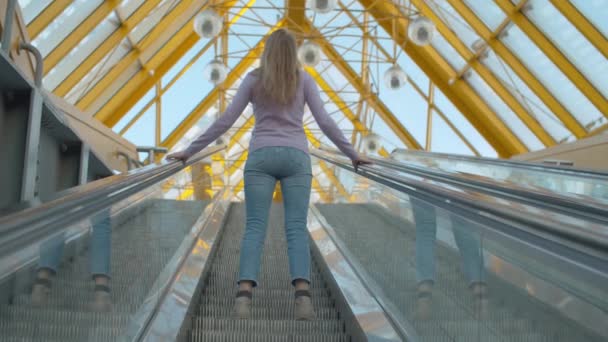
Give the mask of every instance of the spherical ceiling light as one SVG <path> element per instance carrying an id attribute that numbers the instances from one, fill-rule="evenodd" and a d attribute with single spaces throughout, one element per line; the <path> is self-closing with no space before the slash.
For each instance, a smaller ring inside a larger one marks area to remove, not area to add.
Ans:
<path id="1" fill-rule="evenodd" d="M 371 153 L 377 153 L 380 149 L 380 136 L 374 133 L 371 133 L 363 138 L 362 140 L 363 146 L 366 152 Z"/>
<path id="2" fill-rule="evenodd" d="M 386 71 L 384 75 L 385 83 L 388 88 L 395 90 L 400 88 L 406 84 L 408 78 L 407 74 L 403 71 L 399 65 L 395 64 Z"/>
<path id="3" fill-rule="evenodd" d="M 476 53 L 481 53 L 485 47 L 486 45 L 484 40 L 480 39 L 476 39 L 471 45 L 472 50 Z"/>
<path id="4" fill-rule="evenodd" d="M 204 38 L 210 38 L 214 37 L 219 34 L 222 29 L 223 25 L 222 18 L 215 12 L 211 10 L 207 10 L 202 12 L 195 17 L 194 24 L 194 29 L 196 33 L 200 36 Z"/>
<path id="5" fill-rule="evenodd" d="M 228 72 L 228 68 L 220 61 L 214 60 L 207 65 L 203 71 L 206 79 L 213 84 L 217 85 L 223 82 L 226 78 Z"/>
<path id="6" fill-rule="evenodd" d="M 335 9 L 337 4 L 337 0 L 308 0 L 308 5 L 306 6 L 317 13 L 326 13 L 330 12 Z"/>
<path id="7" fill-rule="evenodd" d="M 312 42 L 306 42 L 298 48 L 298 57 L 301 63 L 307 66 L 313 67 L 319 63 L 321 59 L 321 51 L 320 47 L 316 44 Z"/>
<path id="8" fill-rule="evenodd" d="M 413 19 L 410 23 L 408 31 L 408 36 L 412 42 L 413 42 L 417 45 L 422 46 L 429 45 L 431 42 L 435 33 L 435 26 L 433 22 L 428 18 L 423 16 L 418 16 L 417 18 Z"/>

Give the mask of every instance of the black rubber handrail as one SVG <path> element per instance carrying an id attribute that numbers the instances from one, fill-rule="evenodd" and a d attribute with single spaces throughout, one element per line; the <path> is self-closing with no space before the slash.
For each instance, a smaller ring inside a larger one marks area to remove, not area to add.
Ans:
<path id="1" fill-rule="evenodd" d="M 70 189 L 66 195 L 36 207 L 23 210 L 0 218 L 0 258 L 11 254 L 21 249 L 35 241 L 47 238 L 65 229 L 75 222 L 82 220 L 94 214 L 175 174 L 188 166 L 196 163 L 224 149 L 225 145 L 205 149 L 189 159 L 187 163 L 176 161 L 169 162 L 159 165 L 151 165 L 123 174 L 116 175 Z"/>
<path id="2" fill-rule="evenodd" d="M 561 212 L 587 220 L 597 222 L 603 224 L 608 225 L 608 205 L 586 198 L 565 196 L 555 192 L 538 190 L 526 188 L 515 184 L 509 184 L 489 178 L 470 177 L 464 174 L 414 165 L 409 165 L 405 162 L 372 157 L 371 159 L 376 163 L 399 171 L 410 173 L 449 184 L 502 197 L 506 199 L 513 200 L 547 209 Z"/>
<path id="3" fill-rule="evenodd" d="M 559 220 L 539 213 L 521 212 L 498 202 L 492 203 L 476 196 L 464 196 L 468 194 L 479 194 L 473 191 L 457 189 L 453 186 L 416 176 L 412 177 L 392 170 L 387 170 L 379 165 L 359 166 L 358 174 L 394 189 L 420 198 L 444 209 L 475 217 L 474 221 L 490 219 L 501 224 L 510 221 L 510 227 L 530 235 L 530 234 L 545 240 L 550 240 L 559 244 L 586 253 L 590 256 L 598 256 L 605 260 L 608 249 L 608 235 L 603 232 L 605 227 L 594 223 L 588 225 L 598 229 L 581 229 L 581 226 L 565 220 Z M 346 157 L 332 153 L 316 150 L 311 153 L 316 157 L 353 172 L 354 169 Z M 565 218 L 568 218 L 560 213 L 555 213 Z"/>
<path id="4" fill-rule="evenodd" d="M 408 154 L 416 156 L 421 156 L 431 158 L 439 158 L 465 161 L 474 163 L 485 164 L 499 165 L 504 167 L 508 167 L 554 173 L 556 174 L 589 178 L 590 177 L 608 181 L 608 173 L 596 170 L 560 166 L 522 161 L 498 159 L 483 157 L 476 157 L 443 153 L 420 151 L 401 149 L 396 149 L 391 154 L 397 153 Z"/>

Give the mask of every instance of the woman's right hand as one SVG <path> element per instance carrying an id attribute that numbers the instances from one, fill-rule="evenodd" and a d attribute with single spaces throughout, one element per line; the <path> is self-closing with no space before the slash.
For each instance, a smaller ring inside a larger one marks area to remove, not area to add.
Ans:
<path id="1" fill-rule="evenodd" d="M 167 154 L 166 159 L 171 160 L 179 160 L 185 163 L 190 157 L 191 155 L 188 153 L 184 151 L 179 151 L 181 152 L 176 152 L 168 155 Z"/>
<path id="2" fill-rule="evenodd" d="M 370 165 L 374 163 L 369 159 L 368 158 L 363 156 L 359 156 L 357 159 L 353 159 L 352 162 L 354 168 L 356 173 L 358 171 L 358 167 L 362 165 Z"/>

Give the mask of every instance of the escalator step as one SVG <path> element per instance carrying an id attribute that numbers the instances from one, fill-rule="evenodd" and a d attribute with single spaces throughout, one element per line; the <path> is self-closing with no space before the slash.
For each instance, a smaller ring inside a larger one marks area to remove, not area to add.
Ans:
<path id="1" fill-rule="evenodd" d="M 306 333 L 312 331 L 319 333 L 341 333 L 344 328 L 332 321 L 325 321 L 319 320 L 310 322 L 289 320 L 237 320 L 200 317 L 194 320 L 193 329 L 200 331 L 214 331 L 218 332 L 225 331 L 247 331 L 251 333 L 283 334 L 296 333 Z"/>
<path id="2" fill-rule="evenodd" d="M 274 334 L 270 335 L 265 333 L 254 334 L 248 333 L 224 332 L 217 332 L 193 331 L 191 341 L 196 342 L 346 342 L 350 341 L 346 335 L 342 334 L 308 334 L 304 335 L 290 334 Z"/>
<path id="3" fill-rule="evenodd" d="M 265 319 L 270 320 L 293 319 L 294 315 L 293 308 L 266 302 L 261 306 L 252 306 L 251 313 L 253 319 Z M 220 317 L 227 318 L 234 317 L 233 305 L 226 306 L 224 305 L 200 305 L 200 315 L 204 317 Z M 321 320 L 338 320 L 339 315 L 334 308 L 315 307 L 316 317 Z"/>
<path id="4" fill-rule="evenodd" d="M 240 320 L 235 318 L 233 309 L 238 275 L 240 245 L 244 227 L 244 204 L 233 204 L 218 248 L 218 252 L 205 281 L 190 333 L 191 341 L 350 341 L 349 336 L 344 333 L 344 323 L 335 307 L 335 302 L 327 288 L 323 277 L 314 262 L 311 266 L 311 293 L 317 319 L 311 322 L 295 321 L 294 316 L 295 299 L 289 271 L 289 264 L 281 207 L 273 206 L 270 213 L 268 229 L 258 278 L 259 286 L 253 291 L 252 314 L 251 320 Z"/>

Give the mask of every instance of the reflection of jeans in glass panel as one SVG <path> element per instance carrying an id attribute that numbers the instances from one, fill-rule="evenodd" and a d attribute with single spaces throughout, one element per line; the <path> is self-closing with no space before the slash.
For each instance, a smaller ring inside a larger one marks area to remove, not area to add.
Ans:
<path id="1" fill-rule="evenodd" d="M 92 218 L 91 222 L 92 226 L 92 232 L 90 242 L 90 268 L 92 276 L 99 275 L 104 275 L 109 277 L 110 271 L 111 232 L 111 222 L 109 210 L 104 210 Z M 40 248 L 40 258 L 38 268 L 44 268 L 56 272 L 61 262 L 65 240 L 64 234 L 59 234 L 44 242 Z"/>
<path id="2" fill-rule="evenodd" d="M 419 200 L 411 198 L 411 202 L 416 226 L 416 274 L 418 282 L 427 281 L 435 281 L 435 250 L 437 223 L 435 207 Z M 450 215 L 454 237 L 461 254 L 463 270 L 467 279 L 470 283 L 479 282 L 484 280 L 484 270 L 483 257 L 478 234 L 467 228 L 468 222 L 456 215 Z"/>
<path id="3" fill-rule="evenodd" d="M 269 211 L 276 181 L 280 181 L 284 204 L 285 216 L 284 220 L 288 248 L 289 266 L 292 280 L 301 279 L 310 281 L 310 260 L 308 231 L 306 227 L 312 176 L 310 157 L 305 152 L 289 147 L 263 147 L 249 154 L 244 173 L 246 213 L 246 226 L 241 247 L 239 280 L 246 280 L 253 281 L 255 287 L 260 267 L 260 261 L 266 233 Z"/>

